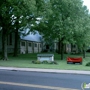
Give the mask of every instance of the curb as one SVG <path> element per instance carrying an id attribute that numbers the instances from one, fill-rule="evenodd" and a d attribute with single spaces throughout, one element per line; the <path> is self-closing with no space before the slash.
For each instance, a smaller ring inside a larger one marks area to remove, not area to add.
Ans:
<path id="1" fill-rule="evenodd" d="M 65 70 L 51 69 L 46 69 L 32 68 L 24 68 L 10 67 L 0 67 L 0 70 L 4 70 L 17 71 L 31 71 L 29 72 L 33 71 L 31 72 L 37 72 L 50 73 L 56 73 L 69 74 L 79 74 L 86 75 L 90 75 L 90 71 L 85 71 L 81 70 L 83 71 L 75 70 Z"/>

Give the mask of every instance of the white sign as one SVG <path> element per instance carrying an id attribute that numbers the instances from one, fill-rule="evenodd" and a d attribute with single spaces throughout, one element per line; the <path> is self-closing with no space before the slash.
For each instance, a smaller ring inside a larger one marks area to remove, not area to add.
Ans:
<path id="1" fill-rule="evenodd" d="M 90 90 L 90 83 L 86 84 L 87 83 L 82 83 L 81 86 L 82 90 L 89 89 Z"/>

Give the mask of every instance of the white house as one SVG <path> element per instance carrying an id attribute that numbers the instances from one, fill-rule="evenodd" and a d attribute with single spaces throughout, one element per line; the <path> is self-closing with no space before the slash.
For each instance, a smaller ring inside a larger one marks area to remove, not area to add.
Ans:
<path id="1" fill-rule="evenodd" d="M 37 53 L 42 51 L 42 37 L 41 36 L 37 31 L 36 34 L 34 34 L 30 33 L 29 35 L 25 36 L 21 36 L 20 43 L 20 53 Z"/>
<path id="2" fill-rule="evenodd" d="M 27 53 L 37 53 L 42 51 L 42 37 L 41 36 L 37 31 L 36 34 L 34 34 L 30 33 L 30 34 L 26 36 L 22 36 L 20 37 L 20 41 L 18 47 L 19 45 L 18 50 L 19 52 L 24 54 Z M 12 33 L 8 35 L 7 42 L 7 52 L 9 53 L 13 53 L 14 51 L 14 45 L 15 41 L 14 37 L 15 39 L 15 35 L 16 34 Z M 0 32 L 0 53 L 2 50 L 2 35 Z"/>

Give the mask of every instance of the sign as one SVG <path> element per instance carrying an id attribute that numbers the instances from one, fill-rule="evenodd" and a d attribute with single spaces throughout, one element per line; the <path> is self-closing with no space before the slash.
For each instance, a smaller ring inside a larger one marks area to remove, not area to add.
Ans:
<path id="1" fill-rule="evenodd" d="M 86 84 L 87 83 L 82 83 L 81 86 L 82 90 L 90 90 L 90 83 Z"/>

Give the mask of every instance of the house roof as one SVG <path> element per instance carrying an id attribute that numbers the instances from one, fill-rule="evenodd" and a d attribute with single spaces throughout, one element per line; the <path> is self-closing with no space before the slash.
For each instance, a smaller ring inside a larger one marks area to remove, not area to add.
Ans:
<path id="1" fill-rule="evenodd" d="M 37 42 L 41 42 L 42 40 L 42 36 L 36 31 L 34 35 L 34 33 L 30 33 L 30 34 L 25 36 L 21 36 L 21 39 L 24 40 L 32 41 Z"/>

